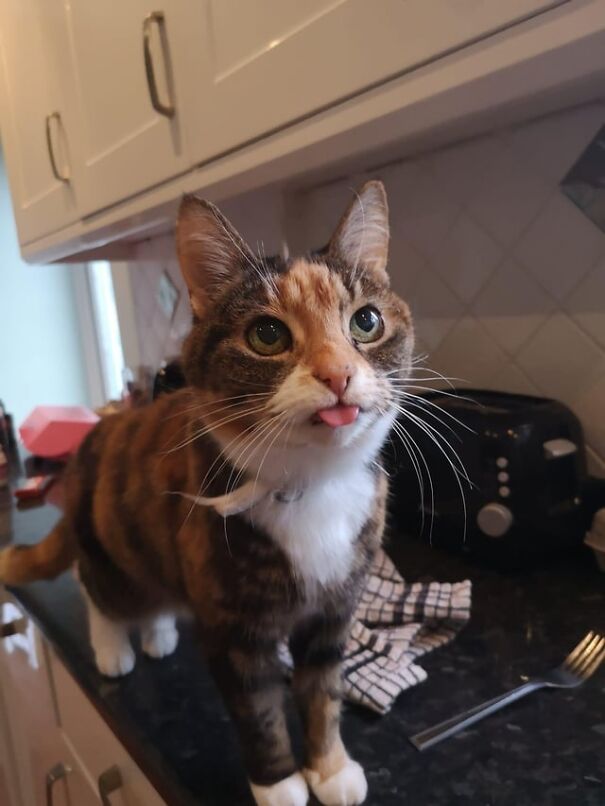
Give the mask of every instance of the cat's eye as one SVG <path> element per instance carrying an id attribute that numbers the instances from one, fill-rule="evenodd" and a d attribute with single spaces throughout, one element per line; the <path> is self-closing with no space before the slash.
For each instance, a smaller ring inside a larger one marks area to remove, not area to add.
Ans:
<path id="1" fill-rule="evenodd" d="M 379 312 L 373 307 L 368 305 L 357 310 L 353 315 L 350 321 L 350 331 L 353 338 L 356 342 L 368 343 L 375 341 L 381 337 L 384 331 L 384 322 Z"/>
<path id="2" fill-rule="evenodd" d="M 285 324 L 278 319 L 273 317 L 266 316 L 259 319 L 251 326 L 247 332 L 247 339 L 249 344 L 254 351 L 262 355 L 267 356 L 275 355 L 285 351 L 291 346 L 291 335 L 289 330 Z"/>

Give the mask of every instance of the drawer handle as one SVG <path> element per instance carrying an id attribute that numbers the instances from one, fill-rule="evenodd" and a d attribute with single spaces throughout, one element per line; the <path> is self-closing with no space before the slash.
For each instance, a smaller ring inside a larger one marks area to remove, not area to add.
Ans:
<path id="1" fill-rule="evenodd" d="M 153 107 L 158 113 L 170 118 L 174 117 L 175 109 L 172 104 L 164 104 L 159 98 L 151 49 L 151 30 L 154 23 L 158 26 L 164 53 L 167 52 L 165 29 L 165 18 L 163 12 L 155 11 L 148 14 L 143 23 L 143 39 L 144 59 L 147 82 L 151 101 Z"/>
<path id="2" fill-rule="evenodd" d="M 53 767 L 46 775 L 46 806 L 53 806 L 53 790 L 55 783 L 66 778 L 66 776 L 72 772 L 71 768 L 67 765 L 61 762 Z"/>
<path id="3" fill-rule="evenodd" d="M 98 780 L 98 790 L 103 806 L 112 806 L 109 795 L 121 788 L 123 784 L 121 773 L 117 766 L 113 766 L 100 774 Z"/>
<path id="4" fill-rule="evenodd" d="M 56 120 L 58 125 L 56 126 L 61 127 L 61 117 L 59 112 L 54 112 L 46 116 L 45 122 L 46 132 L 46 138 L 48 153 L 52 171 L 54 176 L 58 181 L 65 182 L 70 182 L 70 176 L 67 170 L 63 175 L 58 169 L 55 158 L 51 130 L 51 121 Z"/>
<path id="5" fill-rule="evenodd" d="M 18 634 L 23 634 L 27 631 L 28 621 L 26 617 L 22 617 L 1 625 L 0 626 L 0 638 L 6 638 Z"/>

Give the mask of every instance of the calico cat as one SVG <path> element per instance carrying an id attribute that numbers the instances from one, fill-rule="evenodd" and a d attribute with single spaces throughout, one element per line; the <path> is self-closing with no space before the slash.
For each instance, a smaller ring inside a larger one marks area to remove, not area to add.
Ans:
<path id="1" fill-rule="evenodd" d="M 362 768 L 348 756 L 340 737 L 341 658 L 349 626 L 370 563 L 383 534 L 387 481 L 380 464 L 380 451 L 396 416 L 397 383 L 411 368 L 414 335 L 409 309 L 389 287 L 387 260 L 389 233 L 386 193 L 381 183 L 373 180 L 356 195 L 323 253 L 295 259 L 259 260 L 214 205 L 189 195 L 182 200 L 177 223 L 177 251 L 191 299 L 193 324 L 182 353 L 188 388 L 162 397 L 148 407 L 105 417 L 88 436 L 66 472 L 64 516 L 45 540 L 34 547 L 9 547 L 0 556 L 0 578 L 11 585 L 54 576 L 74 564 L 88 604 L 91 641 L 99 671 L 112 677 L 129 673 L 136 661 L 128 633 L 133 624 L 141 627 L 143 652 L 158 659 L 174 651 L 178 638 L 174 613 L 186 608 L 194 615 L 208 663 L 238 731 L 254 799 L 261 806 L 304 806 L 309 786 L 321 803 L 342 806 L 363 803 L 368 789 Z M 292 754 L 283 706 L 285 684 L 276 649 L 287 639 L 294 662 L 292 689 L 301 714 L 306 742 L 305 766 L 301 772 Z"/>

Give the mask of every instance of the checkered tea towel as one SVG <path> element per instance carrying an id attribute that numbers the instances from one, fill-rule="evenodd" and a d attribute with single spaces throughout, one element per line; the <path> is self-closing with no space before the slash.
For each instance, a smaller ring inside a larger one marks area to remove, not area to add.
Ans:
<path id="1" fill-rule="evenodd" d="M 416 661 L 430 651 L 451 641 L 469 619 L 471 604 L 471 580 L 454 583 L 406 583 L 386 554 L 380 550 L 375 558 L 360 602 L 356 612 L 344 658 L 344 682 L 346 698 L 382 714 L 387 713 L 401 692 L 425 680 L 428 674 Z"/>
<path id="2" fill-rule="evenodd" d="M 415 661 L 432 650 L 450 642 L 469 619 L 471 604 L 471 580 L 454 583 L 406 583 L 386 554 L 381 549 L 374 559 L 361 600 L 356 611 L 344 658 L 344 680 L 345 698 L 352 702 L 365 706 L 381 714 L 387 713 L 401 692 L 425 680 L 428 673 Z M 291 669 L 292 661 L 285 646 L 282 655 L 285 662 Z"/>

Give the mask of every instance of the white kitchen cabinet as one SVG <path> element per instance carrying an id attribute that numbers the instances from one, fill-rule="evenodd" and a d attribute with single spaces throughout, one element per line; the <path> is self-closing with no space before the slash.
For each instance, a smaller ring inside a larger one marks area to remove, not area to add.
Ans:
<path id="1" fill-rule="evenodd" d="M 16 766 L 15 772 L 24 806 L 47 806 L 49 789 L 52 797 L 52 806 L 69 806 L 65 781 L 58 773 L 61 764 L 65 763 L 52 695 L 48 680 L 43 645 L 39 635 L 32 624 L 11 600 L 2 605 L 1 625 L 17 625 L 16 633 L 0 640 L 0 670 L 3 695 L 7 710 L 9 726 Z"/>
<path id="2" fill-rule="evenodd" d="M 321 180 L 338 171 L 361 172 L 385 159 L 399 157 L 601 96 L 605 70 L 605 0 L 304 0 L 163 0 L 148 6 L 141 0 L 0 0 L 0 125 L 22 253 L 28 261 L 135 258 L 138 242 L 173 229 L 177 203 L 183 192 L 199 192 L 218 202 L 270 185 L 290 185 Z"/>
<path id="3" fill-rule="evenodd" d="M 61 69 L 54 56 L 67 51 L 67 38 L 60 4 L 54 0 L 3 0 L 0 4 L 0 117 L 2 124 L 2 146 L 9 176 L 19 239 L 22 244 L 59 229 L 78 219 L 77 196 L 72 149 L 78 135 L 74 121 L 65 105 Z"/>
<path id="4" fill-rule="evenodd" d="M 14 743 L 10 729 L 4 693 L 0 685 L 0 805 L 5 806 L 21 806 L 16 769 L 16 763 L 14 751 Z"/>
<path id="5" fill-rule="evenodd" d="M 96 788 L 105 786 L 112 806 L 164 806 L 164 802 L 125 749 L 98 714 L 51 649 L 49 654 L 50 666 L 64 743 L 77 759 L 78 767 Z M 68 788 L 72 784 L 68 778 Z"/>
<path id="6" fill-rule="evenodd" d="M 183 121 L 184 107 L 181 89 L 184 69 L 194 56 L 187 56 L 190 26 L 195 18 L 196 0 L 164 0 L 156 5 L 140 0 L 105 0 L 101 2 L 73 0 L 64 6 L 70 35 L 72 69 L 75 87 L 69 103 L 80 123 L 78 154 L 82 176 L 80 211 L 83 216 L 121 201 L 182 172 L 189 167 Z"/>
<path id="7" fill-rule="evenodd" d="M 46 643 L 30 620 L 11 597 L 5 595 L 0 608 L 0 622 L 11 634 L 0 637 L 0 806 L 98 806 L 109 802 L 114 806 L 166 806 L 142 772 L 87 699 L 54 652 Z"/>
<path id="8" fill-rule="evenodd" d="M 190 103 L 197 116 L 194 125 L 199 137 L 192 142 L 193 153 L 198 163 L 347 98 L 513 24 L 560 4 L 565 0 L 430 0 L 307 0 L 303 4 L 298 0 L 208 0 L 207 31 L 199 43 L 207 57 L 200 76 L 189 75 L 195 93 Z"/>

